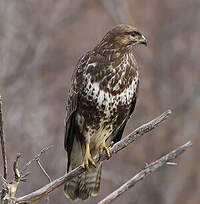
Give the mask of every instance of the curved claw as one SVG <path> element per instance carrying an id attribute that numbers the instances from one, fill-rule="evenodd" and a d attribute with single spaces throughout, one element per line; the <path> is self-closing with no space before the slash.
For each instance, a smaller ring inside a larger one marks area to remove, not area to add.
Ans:
<path id="1" fill-rule="evenodd" d="M 83 163 L 81 164 L 82 168 L 87 169 L 85 170 L 89 171 L 89 163 L 94 167 L 96 167 L 96 165 L 92 158 L 91 153 L 90 155 L 89 143 L 86 143 L 86 149 Z"/>
<path id="2" fill-rule="evenodd" d="M 101 155 L 102 154 L 104 149 L 106 152 L 107 157 L 110 158 L 111 157 L 109 149 L 109 145 L 110 147 L 113 143 L 112 141 L 107 147 L 104 140 L 100 145 L 99 151 Z"/>

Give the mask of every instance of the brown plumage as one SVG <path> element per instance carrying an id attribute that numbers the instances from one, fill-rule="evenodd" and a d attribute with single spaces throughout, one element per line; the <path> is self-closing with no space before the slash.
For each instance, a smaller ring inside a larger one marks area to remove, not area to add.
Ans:
<path id="1" fill-rule="evenodd" d="M 65 146 L 68 156 L 68 161 L 67 170 L 68 172 L 82 164 L 83 167 L 88 169 L 88 165 L 90 162 L 93 166 L 87 171 L 78 177 L 65 184 L 65 195 L 72 200 L 80 199 L 84 200 L 91 196 L 97 195 L 100 186 L 101 170 L 102 163 L 95 167 L 95 165 L 92 159 L 95 155 L 105 150 L 109 157 L 108 145 L 111 141 L 115 143 L 121 139 L 124 128 L 128 120 L 134 109 L 136 101 L 139 82 L 138 66 L 133 55 L 134 46 L 138 44 L 146 44 L 146 39 L 134 27 L 127 25 L 117 25 L 107 33 L 99 44 L 92 50 L 81 57 L 75 69 L 72 81 L 72 86 L 70 90 L 66 107 L 66 121 Z"/>

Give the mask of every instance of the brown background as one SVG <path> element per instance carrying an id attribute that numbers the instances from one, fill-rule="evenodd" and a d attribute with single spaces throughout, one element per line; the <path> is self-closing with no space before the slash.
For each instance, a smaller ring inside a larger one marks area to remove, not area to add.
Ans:
<path id="1" fill-rule="evenodd" d="M 64 174 L 66 165 L 66 158 L 63 143 L 65 110 L 64 106 L 72 72 L 79 57 L 88 50 L 93 48 L 96 44 L 111 27 L 120 23 L 135 25 L 148 39 L 148 48 L 141 47 L 136 50 L 136 57 L 140 68 L 141 78 L 140 83 L 139 98 L 136 108 L 134 118 L 129 121 L 124 136 L 139 125 L 153 118 L 169 108 L 173 109 L 173 114 L 168 121 L 151 133 L 151 136 L 139 140 L 104 164 L 101 187 L 99 196 L 84 203 L 95 203 L 114 190 L 131 177 L 148 163 L 158 158 L 172 149 L 191 139 L 194 147 L 177 159 L 178 166 L 167 166 L 141 182 L 134 188 L 116 200 L 116 204 L 128 203 L 133 204 L 200 204 L 200 164 L 199 160 L 200 138 L 200 28 L 200 0 L 83 0 L 1 0 L 0 5 L 0 92 L 4 100 L 4 116 L 9 166 L 9 170 L 17 152 L 22 152 L 24 156 L 21 162 L 21 166 L 43 147 L 51 144 L 55 145 L 42 159 L 43 165 L 52 179 L 56 178 Z M 31 174 L 27 183 L 20 185 L 18 196 L 23 195 L 40 187 L 49 182 L 35 163 L 31 168 Z M 70 203 L 64 196 L 62 187 L 50 194 L 50 204 L 57 203 L 57 204 Z M 43 199 L 35 203 L 45 203 L 45 199 Z M 12 178 L 11 170 L 8 175 Z"/>

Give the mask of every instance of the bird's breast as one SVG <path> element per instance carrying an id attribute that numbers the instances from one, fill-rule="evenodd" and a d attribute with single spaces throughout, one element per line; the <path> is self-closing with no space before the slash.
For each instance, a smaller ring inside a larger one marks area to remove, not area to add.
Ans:
<path id="1" fill-rule="evenodd" d="M 109 114 L 109 109 L 112 108 L 110 107 L 115 108 L 119 105 L 128 105 L 131 103 L 133 96 L 135 93 L 137 88 L 138 82 L 138 72 L 136 72 L 135 76 L 132 76 L 124 77 L 124 73 L 121 74 L 117 73 L 110 79 L 105 78 L 105 79 L 96 82 L 92 80 L 92 75 L 91 77 L 88 73 L 85 89 L 84 87 L 83 93 L 84 97 L 89 101 L 93 102 L 97 108 L 102 109 Z"/>
<path id="2" fill-rule="evenodd" d="M 78 121 L 79 127 L 81 131 L 85 138 L 90 137 L 92 143 L 98 145 L 103 139 L 107 138 L 111 135 L 113 131 L 120 127 L 127 120 L 129 113 L 132 101 L 138 85 L 138 81 L 139 75 L 137 71 L 133 69 L 125 63 L 121 63 L 123 64 L 116 69 L 99 70 L 97 73 L 93 72 L 85 72 L 84 79 L 84 87 L 80 95 L 78 103 Z M 90 64 L 89 67 L 93 66 L 97 67 L 97 64 Z"/>
<path id="3" fill-rule="evenodd" d="M 105 129 L 109 130 L 115 126 L 120 125 L 127 119 L 129 111 L 133 98 L 133 97 L 136 92 L 137 87 L 138 83 L 138 73 L 137 75 L 131 79 L 133 80 L 125 82 L 120 78 L 113 88 L 109 87 L 109 80 L 107 84 L 108 88 L 102 88 L 101 81 L 97 82 L 92 82 L 90 77 L 88 76 L 86 85 L 79 99 L 78 104 L 78 111 L 81 119 L 79 121 L 80 126 L 83 127 L 87 126 L 91 129 L 99 130 L 103 131 Z M 122 88 L 118 89 L 121 85 L 124 84 Z"/>

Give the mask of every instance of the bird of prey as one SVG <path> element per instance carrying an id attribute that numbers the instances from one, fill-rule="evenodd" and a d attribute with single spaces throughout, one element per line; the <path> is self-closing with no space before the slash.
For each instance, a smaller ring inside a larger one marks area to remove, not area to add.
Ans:
<path id="1" fill-rule="evenodd" d="M 76 66 L 72 79 L 72 84 L 66 105 L 66 121 L 65 140 L 64 144 L 68 156 L 67 173 L 80 165 L 88 170 L 82 174 L 66 183 L 64 190 L 66 196 L 72 200 L 82 199 L 83 201 L 91 196 L 96 196 L 99 190 L 100 184 L 102 163 L 95 165 L 93 157 L 104 150 L 106 151 L 108 158 L 110 155 L 109 144 L 118 142 L 121 138 L 126 124 L 135 107 L 139 83 L 139 79 L 138 66 L 134 57 L 136 45 L 141 44 L 147 45 L 145 37 L 135 28 L 129 25 L 122 24 L 116 26 L 109 31 L 95 48 L 81 57 Z M 89 163 L 92 166 L 89 168 Z"/>

